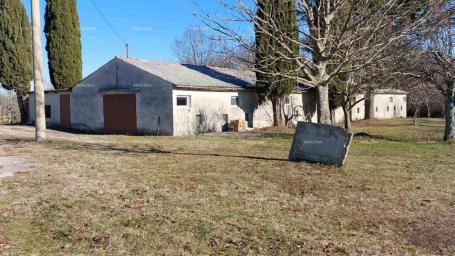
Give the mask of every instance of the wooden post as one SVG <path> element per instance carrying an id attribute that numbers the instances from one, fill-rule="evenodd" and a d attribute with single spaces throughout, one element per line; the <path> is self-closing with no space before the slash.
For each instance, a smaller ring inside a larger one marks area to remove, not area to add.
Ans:
<path id="1" fill-rule="evenodd" d="M 40 11 L 39 0 L 31 0 L 32 18 L 33 45 L 34 75 L 34 81 L 35 109 L 36 113 L 35 128 L 36 141 L 38 142 L 42 141 L 46 139 L 46 130 L 45 107 L 45 103 L 44 88 L 42 66 L 42 53 L 40 21 Z"/>

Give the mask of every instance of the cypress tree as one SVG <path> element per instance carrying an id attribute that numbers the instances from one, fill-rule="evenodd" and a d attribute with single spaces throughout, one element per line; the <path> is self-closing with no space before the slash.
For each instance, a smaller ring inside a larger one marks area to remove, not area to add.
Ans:
<path id="1" fill-rule="evenodd" d="M 258 3 L 257 19 L 255 23 L 256 41 L 256 65 L 257 89 L 261 105 L 268 100 L 272 101 L 274 122 L 274 126 L 282 126 L 284 123 L 283 112 L 284 98 L 291 94 L 296 85 L 298 73 L 295 58 L 299 57 L 297 13 L 296 14 L 295 0 L 260 0 Z M 292 54 L 282 45 L 283 43 L 289 48 L 293 50 Z M 273 27 L 271 24 L 276 24 L 277 28 Z"/>
<path id="2" fill-rule="evenodd" d="M 82 79 L 82 62 L 81 53 L 80 26 L 76 0 L 46 0 L 45 25 L 45 33 L 47 41 L 46 48 L 48 55 L 48 60 L 51 82 L 56 90 L 65 90 L 71 88 Z"/>
<path id="3" fill-rule="evenodd" d="M 23 96 L 30 90 L 30 82 L 32 79 L 32 67 L 31 30 L 29 21 L 24 7 L 20 0 L 0 0 L 0 83 L 2 87 L 8 90 L 13 90 L 16 92 L 19 108 L 21 115 L 21 122 L 25 122 L 26 114 L 23 100 Z"/>

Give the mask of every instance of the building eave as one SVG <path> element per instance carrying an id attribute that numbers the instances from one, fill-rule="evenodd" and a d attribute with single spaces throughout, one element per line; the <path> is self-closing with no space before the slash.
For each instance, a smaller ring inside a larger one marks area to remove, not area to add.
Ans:
<path id="1" fill-rule="evenodd" d="M 212 86 L 214 87 L 208 86 L 201 86 L 199 87 L 195 86 L 175 85 L 174 83 L 173 87 L 174 89 L 181 90 L 200 91 L 208 91 L 227 92 L 246 91 L 251 91 L 256 89 L 254 88 L 240 88 L 231 87 L 233 88 L 227 87 L 222 87 Z"/>

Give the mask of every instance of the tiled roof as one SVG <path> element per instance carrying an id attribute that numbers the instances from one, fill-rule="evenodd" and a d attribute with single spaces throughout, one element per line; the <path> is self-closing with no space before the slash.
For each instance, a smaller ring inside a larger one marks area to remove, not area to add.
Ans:
<path id="1" fill-rule="evenodd" d="M 159 61 L 152 61 L 133 58 L 117 57 L 119 59 L 136 67 L 161 78 L 171 83 L 180 88 L 199 89 L 230 89 L 234 90 L 241 89 L 254 89 L 256 86 L 256 74 L 251 70 L 242 70 L 204 66 L 200 66 Z M 295 88 L 298 89 L 305 89 L 306 86 L 301 85 Z"/>
<path id="2" fill-rule="evenodd" d="M 161 78 L 173 84 L 178 87 L 189 88 L 204 88 L 247 89 L 255 88 L 255 79 L 253 72 L 245 70 L 236 70 L 202 66 L 189 65 L 158 61 L 151 61 L 131 58 L 117 57 L 121 60 L 145 71 Z"/>

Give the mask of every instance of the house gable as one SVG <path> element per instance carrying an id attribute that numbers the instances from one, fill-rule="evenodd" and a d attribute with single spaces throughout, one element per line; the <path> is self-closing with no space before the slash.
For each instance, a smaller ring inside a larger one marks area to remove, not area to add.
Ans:
<path id="1" fill-rule="evenodd" d="M 126 90 L 131 89 L 134 87 L 138 87 L 150 85 L 163 85 L 172 86 L 172 84 L 165 80 L 126 62 L 118 58 L 114 58 L 84 79 L 72 89 L 76 90 L 82 87 L 97 87 L 97 92 L 101 92 L 113 90 Z"/>

